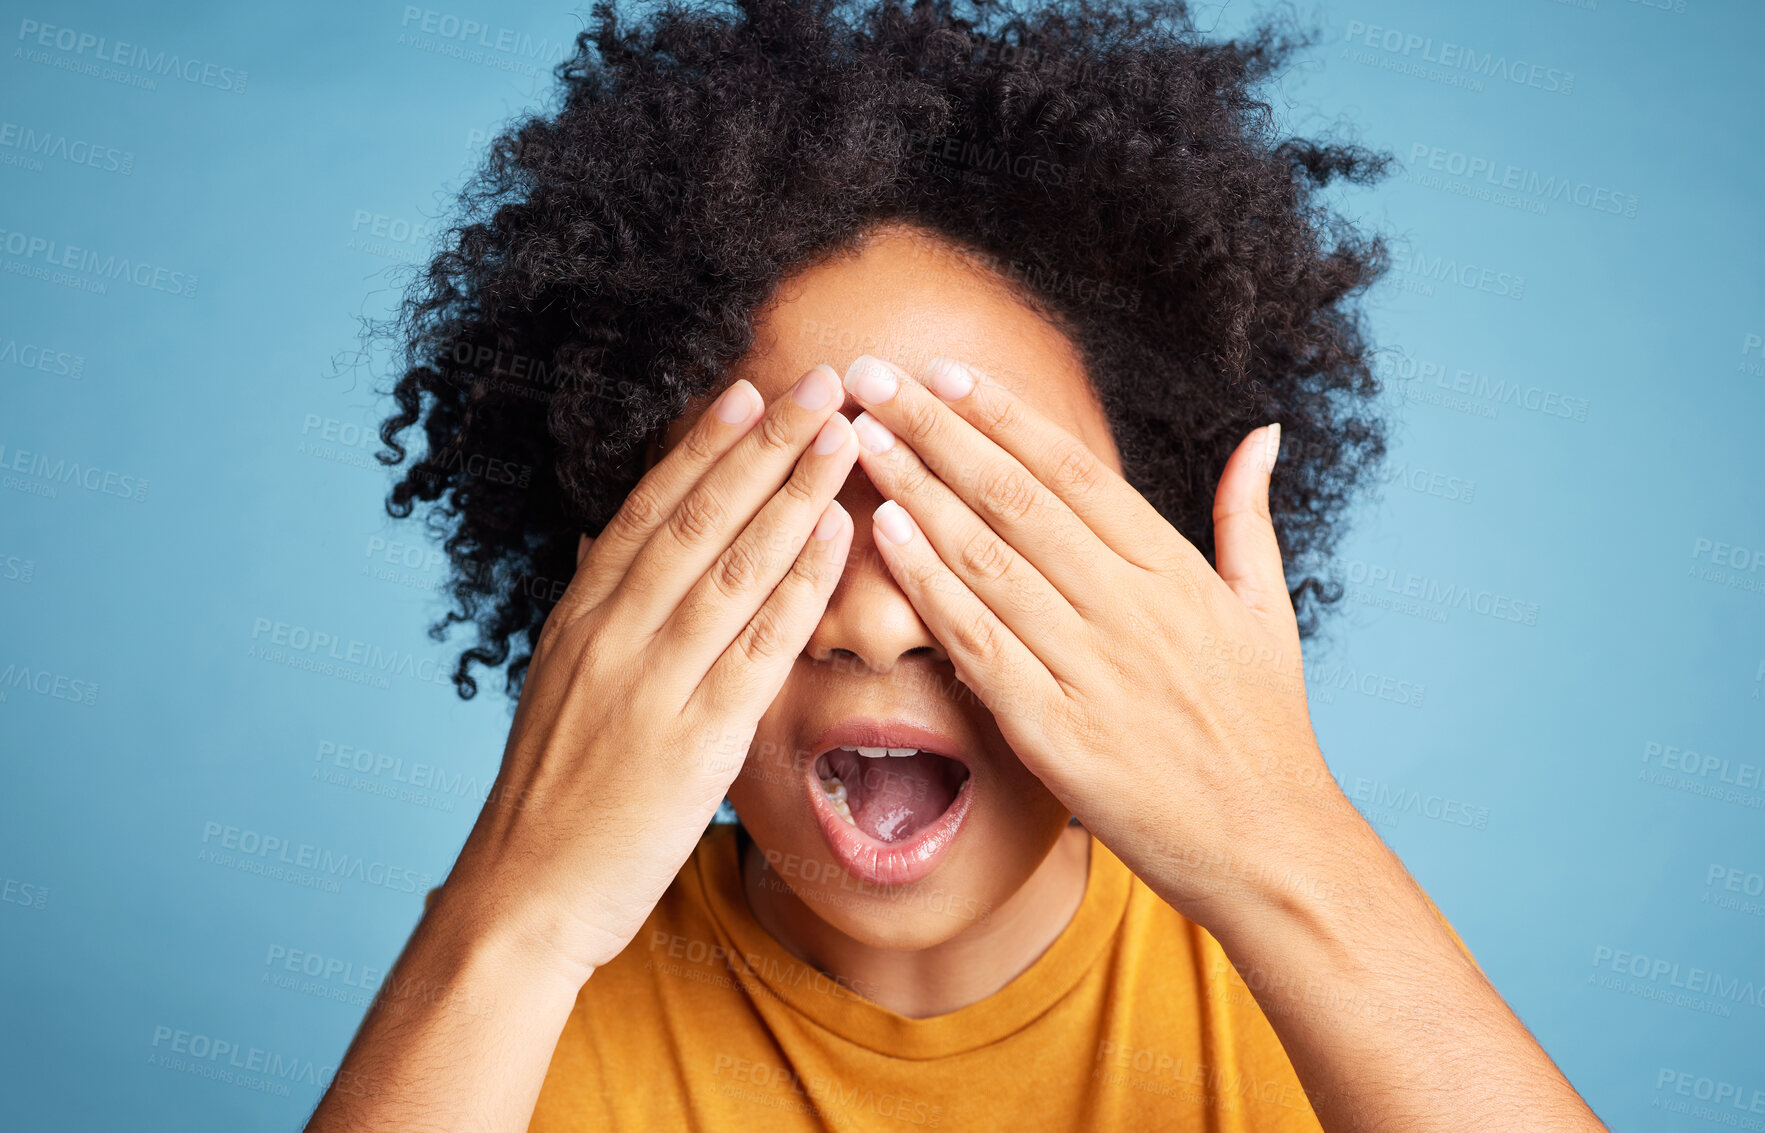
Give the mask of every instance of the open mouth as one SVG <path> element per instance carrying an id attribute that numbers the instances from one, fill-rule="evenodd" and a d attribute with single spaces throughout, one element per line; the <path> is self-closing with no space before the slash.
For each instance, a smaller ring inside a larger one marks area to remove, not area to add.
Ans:
<path id="1" fill-rule="evenodd" d="M 847 873 L 860 880 L 882 887 L 906 886 L 930 875 L 951 849 L 972 808 L 977 789 L 970 764 L 954 736 L 910 723 L 849 720 L 827 730 L 815 744 L 820 750 L 802 778 L 809 805 L 830 850 Z"/>
<path id="2" fill-rule="evenodd" d="M 969 768 L 958 760 L 933 751 L 910 747 L 839 746 L 820 754 L 814 768 L 829 803 L 845 822 L 880 842 L 892 844 L 909 840 L 948 812 L 970 775 Z"/>

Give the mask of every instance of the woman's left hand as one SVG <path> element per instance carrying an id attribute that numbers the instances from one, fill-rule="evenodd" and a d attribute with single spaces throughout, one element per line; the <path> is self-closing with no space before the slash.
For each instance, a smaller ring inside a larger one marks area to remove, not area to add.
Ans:
<path id="1" fill-rule="evenodd" d="M 1248 906 L 1293 898 L 1292 886 L 1331 884 L 1309 872 L 1361 840 L 1341 836 L 1365 826 L 1329 775 L 1309 722 L 1297 626 L 1266 496 L 1279 441 L 1278 424 L 1252 430 L 1227 462 L 1213 504 L 1217 569 L 1089 447 L 1002 387 L 950 359 L 935 359 L 917 381 L 894 365 L 866 356 L 850 367 L 845 387 L 866 410 L 857 420 L 862 466 L 888 501 L 875 511 L 875 540 L 891 572 L 951 659 L 957 676 L 988 706 L 1017 755 L 1096 836 L 1176 909 L 1205 926 Z"/>

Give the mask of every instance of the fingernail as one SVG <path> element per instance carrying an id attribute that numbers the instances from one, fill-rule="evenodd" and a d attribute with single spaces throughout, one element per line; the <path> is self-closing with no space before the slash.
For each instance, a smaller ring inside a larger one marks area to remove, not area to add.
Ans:
<path id="1" fill-rule="evenodd" d="M 818 455 L 827 455 L 836 451 L 843 445 L 846 435 L 846 428 L 843 416 L 836 414 L 821 427 L 812 445 L 812 451 Z"/>
<path id="2" fill-rule="evenodd" d="M 944 400 L 955 400 L 964 397 L 974 388 L 975 380 L 971 371 L 963 364 L 947 357 L 940 356 L 932 359 L 927 366 L 933 391 Z"/>
<path id="3" fill-rule="evenodd" d="M 873 453 L 881 453 L 886 451 L 896 442 L 893 433 L 878 422 L 865 411 L 854 418 L 852 423 L 863 447 Z"/>
<path id="4" fill-rule="evenodd" d="M 799 380 L 793 392 L 793 399 L 797 405 L 806 410 L 817 410 L 826 406 L 835 394 L 837 378 L 830 369 L 824 366 L 817 366 Z"/>
<path id="5" fill-rule="evenodd" d="M 905 544 L 913 537 L 913 523 L 903 508 L 893 500 L 888 500 L 875 509 L 874 520 L 877 527 L 890 542 L 897 545 Z"/>
<path id="6" fill-rule="evenodd" d="M 1281 432 L 1281 427 L 1279 423 L 1272 423 L 1267 428 L 1264 456 L 1265 462 L 1265 471 L 1272 472 L 1278 458 Z"/>
<path id="7" fill-rule="evenodd" d="M 715 409 L 718 419 L 727 424 L 735 424 L 745 419 L 752 412 L 753 404 L 749 386 L 744 382 L 739 382 L 724 393 L 718 400 Z"/>
<path id="8" fill-rule="evenodd" d="M 861 401 L 870 404 L 879 404 L 887 401 L 897 393 L 898 381 L 892 369 L 880 359 L 867 355 L 861 355 L 849 368 L 845 377 L 845 388 Z"/>
<path id="9" fill-rule="evenodd" d="M 813 538 L 822 541 L 830 540 L 838 533 L 843 524 L 844 511 L 837 501 L 831 501 L 813 531 Z"/>

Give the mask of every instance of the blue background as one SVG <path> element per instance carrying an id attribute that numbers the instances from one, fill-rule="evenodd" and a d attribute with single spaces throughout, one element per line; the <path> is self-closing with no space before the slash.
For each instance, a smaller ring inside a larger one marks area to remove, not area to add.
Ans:
<path id="1" fill-rule="evenodd" d="M 389 475 L 373 463 L 377 369 L 353 365 L 360 319 L 391 311 L 398 263 L 418 260 L 470 162 L 502 120 L 545 99 L 548 71 L 582 23 L 562 5 L 484 4 L 429 10 L 396 4 L 188 5 L 151 14 L 129 4 L 8 4 L 0 69 L 0 669 L 1 1089 L 8 1128 L 233 1130 L 298 1128 L 354 1030 L 376 972 L 388 967 L 470 826 L 508 728 L 508 704 L 492 690 L 466 705 L 429 676 L 454 650 L 425 638 L 443 571 L 415 526 L 393 524 L 380 508 Z M 1352 215 L 1393 235 L 1399 258 L 1370 305 L 1397 420 L 1387 484 L 1360 512 L 1340 565 L 1351 586 L 1329 637 L 1309 650 L 1315 723 L 1333 769 L 1462 934 L 1496 985 L 1594 1107 L 1616 1128 L 1705 1129 L 1675 1075 L 1765 1091 L 1765 788 L 1765 526 L 1762 220 L 1765 8 L 1710 0 L 1519 0 L 1501 4 L 1331 3 L 1320 11 L 1322 42 L 1268 92 L 1292 130 L 1345 122 L 1406 166 L 1378 187 L 1339 198 Z M 238 868 L 226 828 L 367 863 L 333 891 Z M 275 654 L 276 625 L 409 658 L 409 674 L 297 669 Z M 274 1054 L 291 1072 L 264 1083 L 221 1081 L 172 1065 L 179 1032 Z M 96 48 L 41 46 L 32 22 L 198 60 L 193 82 L 92 61 Z M 43 264 L 71 246 L 149 266 L 138 284 Z M 1463 49 L 1537 67 L 1530 85 L 1450 65 Z M 1199 9 L 1203 26 L 1242 27 L 1251 9 Z M 1728 992 L 1683 990 L 1693 968 L 1720 973 Z M 419 762 L 442 771 L 434 790 L 400 786 Z M 25 131 L 62 140 L 42 155 L 21 143 Z M 81 467 L 82 484 L 57 480 L 42 464 Z M 461 19 L 487 26 L 460 39 L 439 34 Z"/>

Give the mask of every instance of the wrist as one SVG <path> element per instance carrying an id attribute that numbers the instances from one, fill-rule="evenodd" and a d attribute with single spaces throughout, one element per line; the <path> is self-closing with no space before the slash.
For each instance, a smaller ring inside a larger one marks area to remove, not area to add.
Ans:
<path id="1" fill-rule="evenodd" d="M 1406 877 L 1403 867 L 1336 784 L 1315 745 L 1291 756 L 1270 756 L 1263 761 L 1262 775 L 1236 793 L 1239 803 L 1213 806 L 1215 821 L 1185 830 L 1179 840 L 1166 835 L 1151 845 L 1145 870 L 1135 871 L 1165 901 L 1218 938 L 1243 921 L 1247 931 L 1257 931 L 1272 918 L 1313 922 L 1346 904 L 1365 904 L 1371 891 L 1394 876 Z"/>
<path id="2" fill-rule="evenodd" d="M 564 946 L 582 932 L 580 924 L 530 891 L 460 874 L 457 869 L 437 892 L 425 920 L 439 944 L 477 972 L 498 980 L 522 980 L 573 999 L 600 964 L 587 958 L 586 950 Z"/>

